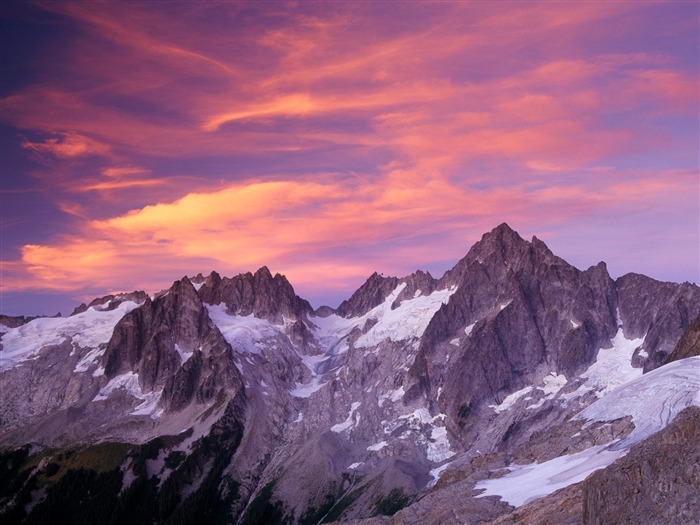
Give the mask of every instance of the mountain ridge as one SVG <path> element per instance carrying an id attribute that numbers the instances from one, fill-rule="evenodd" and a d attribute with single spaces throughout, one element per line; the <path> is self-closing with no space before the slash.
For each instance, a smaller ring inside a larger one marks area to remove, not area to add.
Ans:
<path id="1" fill-rule="evenodd" d="M 608 422 L 609 404 L 626 388 L 645 389 L 680 376 L 683 401 L 668 408 L 671 417 L 693 402 L 687 390 L 700 387 L 693 382 L 693 321 L 700 316 L 700 288 L 689 284 L 663 283 L 634 273 L 612 280 L 604 262 L 581 271 L 557 256 L 537 237 L 528 242 L 504 223 L 487 233 L 439 280 L 420 270 L 402 278 L 373 274 L 339 308 L 312 308 L 284 277 L 265 268 L 228 278 L 215 273 L 182 278 L 152 297 L 139 292 L 101 297 L 65 318 L 43 318 L 0 329 L 0 379 L 6 388 L 6 404 L 0 411 L 0 448 L 10 455 L 33 449 L 34 470 L 19 470 L 14 474 L 49 488 L 28 485 L 0 498 L 0 515 L 52 516 L 51 498 L 64 489 L 60 478 L 51 481 L 46 469 L 53 461 L 62 473 L 71 469 L 64 458 L 112 442 L 123 443 L 118 460 L 121 492 L 105 494 L 103 505 L 128 505 L 129 487 L 141 485 L 159 512 L 142 502 L 119 515 L 122 521 L 176 523 L 184 516 L 216 507 L 219 523 L 311 523 L 376 519 L 397 513 L 404 522 L 484 523 L 512 513 L 509 496 L 468 497 L 457 505 L 452 490 L 477 496 L 480 484 L 505 467 L 529 460 L 554 470 L 568 453 L 596 461 L 604 468 L 625 452 L 614 449 L 615 440 L 646 439 L 649 427 L 631 404 L 624 416 Z M 428 504 L 432 501 L 451 501 L 451 515 Z M 670 364 L 665 364 L 681 339 L 688 342 Z M 550 505 L 553 497 L 544 486 L 542 504 Z M 602 419 L 590 422 L 577 416 L 586 413 Z"/>

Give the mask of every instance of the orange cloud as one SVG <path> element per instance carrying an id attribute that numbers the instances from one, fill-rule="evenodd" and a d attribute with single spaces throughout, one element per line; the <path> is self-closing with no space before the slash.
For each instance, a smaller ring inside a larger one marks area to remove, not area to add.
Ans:
<path id="1" fill-rule="evenodd" d="M 309 96 L 304 94 L 295 94 L 277 98 L 274 102 L 255 106 L 241 111 L 224 114 L 215 117 L 206 122 L 202 129 L 208 131 L 214 131 L 225 123 L 257 117 L 263 117 L 279 115 L 303 115 L 317 109 L 317 106 Z"/>
<path id="2" fill-rule="evenodd" d="M 126 155 L 264 154 L 273 152 L 316 151 L 323 142 L 349 147 L 359 144 L 392 149 L 413 161 L 424 155 L 455 159 L 452 164 L 472 155 L 519 155 L 523 162 L 578 165 L 598 160 L 612 149 L 636 143 L 636 136 L 608 132 L 603 142 L 610 148 L 596 147 L 586 156 L 580 144 L 601 135 L 601 121 L 629 104 L 644 107 L 655 92 L 661 105 L 680 99 L 691 100 L 697 79 L 678 71 L 660 72 L 662 57 L 641 53 L 595 55 L 577 58 L 560 57 L 547 44 L 542 31 L 564 32 L 574 41 L 593 24 L 625 12 L 643 12 L 647 6 L 579 6 L 564 4 L 553 10 L 536 3 L 516 10 L 482 5 L 446 5 L 440 23 L 384 36 L 380 22 L 357 25 L 363 14 L 358 6 L 330 15 L 302 16 L 284 12 L 282 27 L 239 35 L 249 55 L 232 55 L 225 50 L 237 42 L 217 28 L 204 39 L 194 28 L 186 32 L 182 22 L 133 5 L 125 12 L 110 4 L 91 4 L 87 10 L 70 3 L 47 7 L 69 16 L 120 47 L 100 49 L 111 60 L 96 60 L 94 51 L 80 53 L 75 75 L 88 70 L 101 80 L 88 93 L 38 86 L 3 100 L 4 114 L 21 128 L 52 130 L 58 122 L 82 135 L 103 137 L 110 146 Z M 179 114 L 178 122 L 152 120 L 93 102 L 103 91 L 109 95 L 115 90 L 125 97 L 137 93 L 165 112 Z M 523 55 L 518 66 L 493 74 L 498 59 L 483 65 L 481 55 L 495 53 L 517 62 L 527 44 L 541 49 L 542 58 L 534 61 Z M 548 131 L 530 126 L 560 120 L 547 128 L 556 134 L 572 122 L 572 136 L 546 137 L 555 148 L 539 148 L 534 142 Z M 342 124 L 329 126 L 311 118 L 337 121 L 362 118 L 367 125 L 361 132 L 344 130 Z M 189 66 L 186 75 L 177 70 L 183 64 L 220 64 L 213 69 L 196 67 L 194 87 Z M 279 122 L 302 121 L 292 134 Z M 112 57 L 129 68 L 129 76 L 113 65 Z M 381 120 L 389 114 L 405 116 L 403 122 Z M 227 68 L 235 70 L 235 79 L 219 74 Z M 158 34 L 145 30 L 160 20 Z M 520 153 L 506 150 L 514 141 Z M 161 68 L 150 67 L 154 55 Z M 480 61 L 477 70 L 469 70 L 473 61 Z M 463 16 L 475 20 L 466 28 Z M 503 30 L 493 33 L 494 20 Z M 570 150 L 571 162 L 561 162 Z M 412 124 L 405 117 L 420 115 Z M 200 13 L 192 8 L 195 22 Z"/>
<path id="3" fill-rule="evenodd" d="M 140 167 L 134 166 L 116 166 L 114 167 L 105 168 L 100 172 L 105 176 L 111 178 L 121 178 L 127 176 L 134 176 L 143 175 L 151 173 L 151 171 Z"/>
<path id="4" fill-rule="evenodd" d="M 391 273 L 403 273 L 452 257 L 454 261 L 466 251 L 465 231 L 476 236 L 505 218 L 517 224 L 558 224 L 560 214 L 582 217 L 645 206 L 650 198 L 679 198 L 688 183 L 689 173 L 649 174 L 647 181 L 612 181 L 603 191 L 593 192 L 583 184 L 556 188 L 531 184 L 493 191 L 465 190 L 440 179 L 426 179 L 425 173 L 395 170 L 375 182 L 352 188 L 338 175 L 326 174 L 320 182 L 264 182 L 252 181 L 205 193 L 192 193 L 179 200 L 147 207 L 101 221 L 87 221 L 78 234 L 58 236 L 49 244 L 23 246 L 21 262 L 13 262 L 15 271 L 20 265 L 26 273 L 25 282 L 13 281 L 4 285 L 8 290 L 36 287 L 64 290 L 98 284 L 107 288 L 149 285 L 158 289 L 185 271 L 192 273 L 214 269 L 228 274 L 250 270 L 266 264 L 288 275 L 296 285 L 312 293 L 330 284 L 319 278 L 336 276 L 332 288 L 355 282 L 378 268 Z M 412 255 L 398 263 L 394 254 L 385 253 L 379 248 L 403 238 L 409 239 L 425 236 L 430 240 L 400 248 Z M 353 255 L 340 258 L 332 254 L 338 249 Z"/>
<path id="5" fill-rule="evenodd" d="M 662 151 L 664 163 L 675 166 L 688 149 L 665 118 L 697 118 L 697 74 L 662 52 L 651 52 L 643 28 L 653 25 L 654 3 L 486 3 L 401 4 L 404 14 L 397 19 L 387 4 L 351 3 L 333 7 L 281 5 L 273 12 L 264 7 L 252 18 L 240 18 L 237 5 L 177 3 L 164 13 L 157 3 L 62 3 L 44 6 L 81 27 L 71 41 L 41 62 L 47 75 L 1 100 L 3 121 L 49 140 L 24 140 L 24 150 L 51 160 L 53 171 L 41 175 L 42 188 L 64 212 L 82 220 L 80 227 L 66 234 L 26 243 L 12 271 L 26 271 L 12 286 L 78 287 L 90 282 L 112 289 L 140 282 L 159 287 L 186 271 L 246 271 L 265 263 L 312 288 L 319 277 L 347 283 L 377 269 L 391 271 L 461 256 L 468 239 L 505 220 L 540 228 L 613 210 L 656 206 L 640 187 L 684 204 L 698 180 L 676 178 L 666 189 L 668 171 L 639 174 L 628 169 L 630 152 Z M 382 254 L 382 246 L 391 245 L 405 255 L 401 263 Z M 435 238 L 429 249 L 406 246 L 420 237 Z"/>
<path id="6" fill-rule="evenodd" d="M 149 170 L 135 166 L 118 166 L 101 169 L 101 174 L 108 178 L 105 180 L 76 180 L 71 186 L 71 191 L 84 192 L 92 191 L 103 192 L 111 192 L 117 190 L 124 190 L 138 188 L 152 188 L 158 186 L 162 186 L 166 184 L 166 180 L 159 178 L 138 178 L 153 173 Z"/>
<path id="7" fill-rule="evenodd" d="M 151 179 L 149 180 L 138 180 L 116 181 L 98 182 L 84 185 L 82 184 L 76 186 L 77 191 L 85 192 L 88 191 L 98 191 L 119 190 L 133 188 L 143 188 L 164 185 L 165 181 L 161 179 Z"/>
<path id="8" fill-rule="evenodd" d="M 58 136 L 49 138 L 42 142 L 33 142 L 28 140 L 22 141 L 22 148 L 43 155 L 49 155 L 59 158 L 68 158 L 79 157 L 87 155 L 107 155 L 110 150 L 109 146 L 98 141 L 85 136 L 74 133 L 53 133 Z"/>

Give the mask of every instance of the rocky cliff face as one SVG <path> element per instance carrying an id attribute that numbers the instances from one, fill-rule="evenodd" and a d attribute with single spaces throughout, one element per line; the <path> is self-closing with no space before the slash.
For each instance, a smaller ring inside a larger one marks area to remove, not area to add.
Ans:
<path id="1" fill-rule="evenodd" d="M 681 338 L 676 345 L 674 349 L 665 360 L 663 364 L 667 364 L 679 360 L 700 355 L 700 317 L 698 317 L 686 330 Z"/>
<path id="2" fill-rule="evenodd" d="M 14 327 L 2 327 L 0 374 L 5 396 L 0 412 L 0 443 L 13 460 L 5 465 L 20 483 L 0 496 L 0 517 L 52 516 L 49 503 L 66 490 L 61 480 L 74 464 L 91 464 L 97 480 L 105 472 L 121 480 L 117 492 L 105 494 L 100 506 L 131 522 L 176 522 L 194 514 L 217 523 L 318 523 L 335 521 L 374 523 L 545 523 L 553 515 L 561 523 L 576 523 L 584 509 L 580 478 L 572 478 L 570 472 L 589 473 L 587 465 L 607 466 L 673 419 L 675 413 L 694 401 L 697 329 L 688 326 L 700 315 L 700 291 L 695 285 L 664 283 L 633 274 L 612 280 L 603 262 L 582 272 L 553 254 L 540 239 L 525 240 L 504 223 L 488 233 L 440 280 L 420 271 L 402 278 L 374 274 L 339 308 L 313 310 L 282 275 L 272 275 L 267 268 L 229 278 L 215 274 L 182 279 L 151 298 L 142 293 L 103 297 L 80 307 L 69 318 L 32 320 Z M 586 508 L 599 514 L 602 495 L 595 493 Z M 542 479 L 514 482 L 508 476 L 525 476 L 542 471 Z M 10 449 L 32 442 L 35 455 Z M 671 365 L 658 366 L 678 343 Z M 656 412 L 653 423 L 643 417 L 644 410 Z M 111 458 L 112 464 L 93 464 L 95 458 Z M 527 487 L 528 493 L 512 493 L 511 487 Z"/>
<path id="3" fill-rule="evenodd" d="M 153 300 L 147 298 L 141 307 L 132 311 L 119 321 L 108 344 L 102 360 L 106 377 L 110 379 L 129 372 L 136 373 L 142 392 L 147 393 L 162 390 L 161 406 L 168 411 L 180 410 L 193 401 L 208 402 L 222 389 L 229 389 L 234 392 L 242 386 L 240 375 L 235 367 L 232 350 L 210 318 L 207 310 L 189 279 L 184 278 L 173 284 L 169 291 Z"/>
<path id="4" fill-rule="evenodd" d="M 601 525 L 610 523 L 645 524 L 662 524 L 687 525 L 696 524 L 700 512 L 700 407 L 693 406 L 686 409 L 667 427 L 630 450 L 629 454 L 604 470 L 591 475 L 583 485 L 583 525 Z"/>
<path id="5" fill-rule="evenodd" d="M 342 302 L 336 310 L 337 314 L 343 317 L 355 317 L 363 314 L 381 304 L 392 291 L 396 288 L 399 280 L 395 277 L 386 277 L 374 272 L 361 287 L 356 290 L 349 299 Z"/>
<path id="6" fill-rule="evenodd" d="M 0 317 L 0 325 L 10 328 L 16 328 L 33 320 L 38 317 L 32 316 L 10 316 L 2 314 Z"/>
<path id="7" fill-rule="evenodd" d="M 529 243 L 504 224 L 484 236 L 454 268 L 445 274 L 438 286 L 457 285 L 457 291 L 432 319 L 421 342 L 421 349 L 411 372 L 416 381 L 413 392 L 418 388 L 448 410 L 464 426 L 471 411 L 484 399 L 500 401 L 508 393 L 552 372 L 569 376 L 579 373 L 594 361 L 596 351 L 607 343 L 617 332 L 616 312 L 617 298 L 615 286 L 603 263 L 582 272 L 557 257 L 538 238 Z M 449 346 L 450 359 L 435 358 L 440 349 Z M 437 389 L 444 384 L 442 396 L 437 396 Z"/>
<path id="8" fill-rule="evenodd" d="M 700 297 L 700 289 L 696 286 L 686 283 L 680 284 L 656 281 L 645 276 L 637 274 L 628 274 L 617 280 L 620 316 L 626 323 L 627 330 L 626 335 L 633 338 L 644 337 L 644 341 L 637 354 L 646 371 L 652 370 L 661 364 L 672 351 L 685 330 L 696 318 L 695 309 Z"/>
<path id="9" fill-rule="evenodd" d="M 203 302 L 213 305 L 225 304 L 229 313 L 243 316 L 252 315 L 278 323 L 285 317 L 293 319 L 297 319 L 310 314 L 313 310 L 309 303 L 296 295 L 291 285 L 284 276 L 277 274 L 273 277 L 267 267 L 262 267 L 253 274 L 249 273 L 239 275 L 232 278 L 221 278 L 216 272 L 212 272 L 203 282 L 199 290 L 199 294 Z"/>
<path id="10" fill-rule="evenodd" d="M 436 289 L 438 281 L 431 276 L 429 272 L 418 271 L 404 278 L 386 277 L 375 272 L 366 281 L 348 300 L 343 301 L 334 312 L 343 317 L 357 317 L 362 315 L 382 304 L 391 293 L 400 285 L 404 285 L 392 304 L 392 308 L 398 307 L 403 300 L 414 298 L 417 295 L 429 295 Z"/>

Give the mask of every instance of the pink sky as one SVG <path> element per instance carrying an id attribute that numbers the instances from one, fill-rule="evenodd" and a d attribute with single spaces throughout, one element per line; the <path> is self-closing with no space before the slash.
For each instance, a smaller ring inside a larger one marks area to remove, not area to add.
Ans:
<path id="1" fill-rule="evenodd" d="M 557 254 L 582 269 L 605 259 L 613 278 L 634 271 L 662 280 L 699 281 L 699 8 L 696 2 L 610 2 L 105 2 L 5 2 L 2 8 L 2 313 L 51 313 L 85 299 L 117 290 L 160 290 L 181 276 L 214 270 L 228 276 L 266 266 L 287 276 L 301 296 L 335 306 L 375 271 L 400 276 L 425 268 L 437 276 L 453 265 L 484 232 L 505 221 L 527 238 L 536 234 Z"/>

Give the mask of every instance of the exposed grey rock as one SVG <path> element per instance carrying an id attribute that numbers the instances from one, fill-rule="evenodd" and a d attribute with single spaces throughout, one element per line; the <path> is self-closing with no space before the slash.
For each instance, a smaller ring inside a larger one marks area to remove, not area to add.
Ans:
<path id="1" fill-rule="evenodd" d="M 527 243 L 504 223 L 484 236 L 454 268 L 445 274 L 437 286 L 458 286 L 457 291 L 432 319 L 422 339 L 420 352 L 411 370 L 414 381 L 409 400 L 421 392 L 432 399 L 439 386 L 445 385 L 439 403 L 463 426 L 469 413 L 483 400 L 498 401 L 508 393 L 531 383 L 535 378 L 550 372 L 572 375 L 578 374 L 594 361 L 597 350 L 608 343 L 617 330 L 615 314 L 616 300 L 615 286 L 603 263 L 582 272 L 557 257 L 537 238 Z M 459 340 L 458 349 L 453 349 L 449 364 L 435 358 L 436 351 L 455 338 Z"/>
<path id="2" fill-rule="evenodd" d="M 645 372 L 660 366 L 671 352 L 686 329 L 698 316 L 698 305 L 700 301 L 700 288 L 689 283 L 680 284 L 667 282 L 661 282 L 642 275 L 631 273 L 616 280 L 619 297 L 619 309 L 621 318 L 625 327 L 625 334 L 632 338 L 645 338 L 640 350 L 645 352 L 649 357 L 642 359 Z"/>
<path id="3" fill-rule="evenodd" d="M 144 466 L 161 513 L 176 501 L 192 503 L 203 520 L 213 508 L 232 523 L 315 523 L 339 519 L 349 523 L 574 523 L 583 508 L 580 486 L 576 484 L 515 509 L 495 496 L 477 498 L 476 482 L 505 474 L 507 466 L 545 461 L 618 440 L 633 431 L 631 416 L 592 425 L 574 417 L 601 394 L 581 375 L 604 349 L 609 349 L 621 325 L 626 339 L 647 337 L 631 363 L 648 366 L 680 338 L 679 326 L 700 315 L 699 288 L 627 276 L 614 282 L 603 262 L 582 272 L 554 255 L 540 239 L 525 240 L 504 223 L 487 234 L 439 281 L 421 270 L 402 278 L 373 275 L 336 310 L 324 306 L 314 312 L 282 275 L 272 275 L 267 268 L 230 278 L 213 273 L 182 279 L 153 297 L 131 296 L 142 304 L 116 322 L 110 341 L 94 348 L 78 346 L 79 335 L 45 347 L 20 365 L 0 372 L 1 385 L 12 389 L 1 408 L 0 439 L 3 448 L 35 441 L 38 447 L 84 445 L 107 440 L 139 445 L 159 436 L 168 436 Z M 118 305 L 121 296 L 106 296 L 89 304 L 95 309 L 77 321 Z M 119 467 L 134 480 L 140 465 L 126 461 Z"/>
<path id="4" fill-rule="evenodd" d="M 38 358 L 24 366 L 10 369 L 2 374 L 2 387 L 3 407 L 0 422 L 0 432 L 6 433 L 38 420 L 49 414 L 67 409 L 78 404 L 83 406 L 97 393 L 93 386 L 95 382 L 92 377 L 73 375 L 73 368 L 80 358 L 74 351 L 74 346 L 71 341 L 67 340 L 60 344 L 48 347 Z M 13 442 L 9 437 L 4 437 L 2 443 Z"/>
<path id="5" fill-rule="evenodd" d="M 166 410 L 178 411 L 195 399 L 200 402 L 210 401 L 220 389 L 238 390 L 242 384 L 240 375 L 234 364 L 232 350 L 219 331 L 209 318 L 208 312 L 190 281 L 186 277 L 175 282 L 168 292 L 153 300 L 147 298 L 143 305 L 124 316 L 115 328 L 103 357 L 104 373 L 109 379 L 129 371 L 138 374 L 139 384 L 143 392 L 147 393 L 163 389 L 161 404 Z M 183 363 L 183 354 L 192 356 Z"/>
<path id="6" fill-rule="evenodd" d="M 412 298 L 417 294 L 428 295 L 434 291 L 438 283 L 429 273 L 419 270 L 405 278 L 387 277 L 375 272 L 353 294 L 349 299 L 342 302 L 335 312 L 344 317 L 354 317 L 362 315 L 379 305 L 401 284 L 406 284 L 391 307 L 396 308 L 403 300 Z"/>
<path id="7" fill-rule="evenodd" d="M 12 316 L 0 314 L 0 325 L 3 325 L 9 328 L 15 328 L 31 321 L 32 320 L 39 318 L 39 316 Z"/>
<path id="8" fill-rule="evenodd" d="M 700 511 L 700 414 L 700 407 L 690 406 L 683 411 L 664 429 L 632 448 L 628 454 L 605 469 L 592 474 L 583 484 L 583 511 L 582 524 L 587 525 L 602 525 L 612 523 L 624 523 L 632 525 L 661 525 L 665 524 L 684 525 L 696 524 Z"/>
<path id="9" fill-rule="evenodd" d="M 304 317 L 313 312 L 311 305 L 305 300 L 296 295 L 292 286 L 284 276 L 277 274 L 273 277 L 268 268 L 264 266 L 253 274 L 247 273 L 230 278 L 221 278 L 216 272 L 212 272 L 204 281 L 198 292 L 203 302 L 214 305 L 224 303 L 230 313 L 244 316 L 253 314 L 257 317 L 280 323 L 284 317 L 298 319 Z"/>
<path id="10" fill-rule="evenodd" d="M 671 362 L 690 357 L 700 355 L 700 317 L 698 317 L 686 330 L 672 352 L 665 360 L 663 364 L 667 364 Z"/>
<path id="11" fill-rule="evenodd" d="M 353 293 L 349 299 L 342 302 L 336 310 L 337 314 L 343 317 L 355 317 L 363 314 L 382 303 L 391 292 L 395 289 L 399 282 L 399 279 L 395 277 L 385 277 L 376 272 L 374 272 L 361 287 Z"/>
<path id="12" fill-rule="evenodd" d="M 520 525 L 524 524 L 533 525 L 580 525 L 581 521 L 582 504 L 581 483 L 576 483 L 549 495 L 511 511 L 483 524 L 484 525 Z"/>
<path id="13" fill-rule="evenodd" d="M 419 270 L 414 273 L 406 277 L 399 279 L 398 284 L 406 283 L 406 285 L 400 293 L 392 306 L 394 308 L 398 306 L 403 300 L 410 299 L 418 295 L 430 295 L 437 287 L 438 281 L 432 277 L 430 273 Z"/>
<path id="14" fill-rule="evenodd" d="M 325 318 L 335 313 L 335 309 L 326 305 L 322 305 L 314 311 L 314 316 L 318 317 Z"/>

